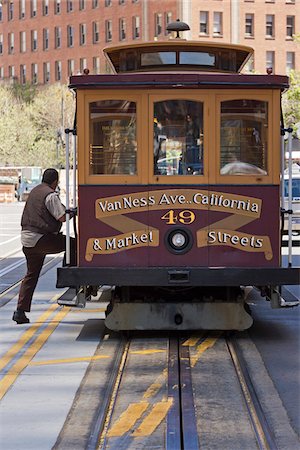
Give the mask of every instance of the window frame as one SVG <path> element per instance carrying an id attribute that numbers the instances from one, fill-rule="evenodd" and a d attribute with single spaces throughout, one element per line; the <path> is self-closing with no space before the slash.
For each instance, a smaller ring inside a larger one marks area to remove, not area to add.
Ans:
<path id="1" fill-rule="evenodd" d="M 110 185 L 119 184 L 141 184 L 142 180 L 142 169 L 146 167 L 147 162 L 145 157 L 145 153 L 142 149 L 142 145 L 147 145 L 141 137 L 147 135 L 147 124 L 142 119 L 142 112 L 145 108 L 144 104 L 146 94 L 141 92 L 137 93 L 130 91 L 123 90 L 118 92 L 110 93 L 95 91 L 86 92 L 82 91 L 77 92 L 78 99 L 77 103 L 78 107 L 77 111 L 78 115 L 78 142 L 79 148 L 84 148 L 89 149 L 90 145 L 90 132 L 91 134 L 89 115 L 89 105 L 93 102 L 107 100 L 118 100 L 131 101 L 136 103 L 136 111 L 137 125 L 136 129 L 137 147 L 137 158 L 136 163 L 137 175 L 121 174 L 89 174 L 89 151 L 85 151 L 83 156 L 81 152 L 78 153 L 78 164 L 81 168 L 78 173 L 82 176 L 78 181 L 79 183 L 98 184 L 106 184 Z"/>
<path id="2" fill-rule="evenodd" d="M 275 182 L 279 176 L 279 167 L 275 167 L 275 160 L 272 158 L 275 151 L 280 151 L 280 132 L 278 132 L 278 138 L 276 141 L 276 136 L 273 136 L 273 125 L 276 113 L 278 113 L 276 119 L 280 124 L 279 112 L 273 107 L 274 103 L 274 97 L 275 93 L 272 91 L 265 93 L 261 93 L 259 90 L 250 92 L 248 91 L 238 90 L 232 94 L 217 93 L 215 98 L 216 124 L 216 128 L 217 132 L 215 137 L 216 139 L 215 146 L 216 150 L 215 155 L 215 166 L 214 170 L 215 176 L 215 180 L 209 182 L 213 182 L 217 184 L 269 184 Z M 221 129 L 221 103 L 224 101 L 239 100 L 244 100 L 242 99 L 263 101 L 268 103 L 268 131 L 267 135 L 268 139 L 267 158 L 267 175 L 256 174 L 250 175 L 221 175 L 220 172 L 221 150 L 220 133 Z"/>
<path id="3" fill-rule="evenodd" d="M 183 92 L 178 91 L 174 92 L 168 90 L 164 93 L 152 91 L 149 94 L 148 120 L 149 124 L 148 145 L 148 179 L 144 182 L 152 184 L 163 184 L 167 185 L 174 184 L 182 185 L 193 184 L 208 184 L 208 175 L 210 171 L 209 165 L 210 163 L 209 156 L 208 147 L 210 139 L 210 129 L 214 129 L 214 126 L 211 120 L 209 123 L 209 106 L 211 99 L 211 94 L 200 92 L 196 92 L 188 89 Z M 169 100 L 182 100 L 203 102 L 203 145 L 204 149 L 203 166 L 203 174 L 195 175 L 160 175 L 154 174 L 153 142 L 154 130 L 153 120 L 154 116 L 154 103 Z"/>

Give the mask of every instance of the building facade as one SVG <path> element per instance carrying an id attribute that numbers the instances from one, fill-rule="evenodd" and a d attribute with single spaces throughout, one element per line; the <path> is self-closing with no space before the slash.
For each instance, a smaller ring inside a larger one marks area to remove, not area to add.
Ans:
<path id="1" fill-rule="evenodd" d="M 290 69 L 300 70 L 300 43 L 295 42 L 293 36 L 300 32 L 300 0 L 62 0 L 0 0 L 0 80 L 16 80 L 21 83 L 50 84 L 57 82 L 67 83 L 69 75 L 80 73 L 87 67 L 91 73 L 104 73 L 110 70 L 102 53 L 102 48 L 112 45 L 152 40 L 168 40 L 170 36 L 166 29 L 167 25 L 178 18 L 188 23 L 192 29 L 183 36 L 188 39 L 242 44 L 255 48 L 255 57 L 246 69 L 261 73 L 265 73 L 267 67 L 272 67 L 273 73 L 280 74 L 288 73 Z"/>

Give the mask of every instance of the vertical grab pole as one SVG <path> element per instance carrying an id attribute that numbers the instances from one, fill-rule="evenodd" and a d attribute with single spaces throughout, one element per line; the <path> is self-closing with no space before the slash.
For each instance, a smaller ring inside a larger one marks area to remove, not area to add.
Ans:
<path id="1" fill-rule="evenodd" d="M 70 202 L 69 193 L 70 185 L 69 174 L 70 164 L 69 157 L 70 159 L 69 148 L 69 134 L 71 130 L 69 129 L 65 129 L 66 154 L 66 261 L 66 266 L 70 265 L 70 212 L 69 214 Z"/>
<path id="2" fill-rule="evenodd" d="M 77 189 L 76 173 L 77 163 L 77 149 L 76 145 L 77 143 L 76 136 L 76 132 L 77 131 L 73 130 L 73 174 L 72 172 L 73 178 L 73 208 L 76 208 L 77 206 L 77 199 L 76 195 Z"/>
<path id="3" fill-rule="evenodd" d="M 284 181 L 285 161 L 285 142 L 284 137 L 285 131 L 283 130 L 281 134 L 281 208 L 284 209 L 285 207 L 285 187 Z"/>
<path id="4" fill-rule="evenodd" d="M 292 128 L 288 128 L 288 178 L 288 211 L 289 209 L 288 218 L 288 266 L 291 267 L 292 265 Z"/>

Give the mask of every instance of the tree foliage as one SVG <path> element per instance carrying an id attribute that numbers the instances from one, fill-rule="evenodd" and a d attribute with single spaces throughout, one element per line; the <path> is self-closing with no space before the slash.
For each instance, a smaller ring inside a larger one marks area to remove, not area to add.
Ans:
<path id="1" fill-rule="evenodd" d="M 294 130 L 294 135 L 298 126 L 300 126 L 300 71 L 291 71 L 289 75 L 290 75 L 290 87 L 283 95 L 283 101 L 282 105 L 283 107 L 284 123 L 285 127 L 292 127 Z"/>
<path id="2" fill-rule="evenodd" d="M 65 160 L 64 151 L 65 144 L 64 139 L 64 128 L 72 128 L 74 115 L 75 103 L 73 96 L 66 86 L 60 85 L 53 85 L 37 89 L 28 85 L 22 86 L 14 84 L 13 86 L 0 86 L 0 165 L 10 165 L 15 166 L 22 165 L 46 166 L 62 166 Z"/>

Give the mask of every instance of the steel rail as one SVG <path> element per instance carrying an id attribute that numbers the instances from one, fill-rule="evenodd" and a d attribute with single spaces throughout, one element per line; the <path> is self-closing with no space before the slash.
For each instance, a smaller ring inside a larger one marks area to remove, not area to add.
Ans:
<path id="1" fill-rule="evenodd" d="M 127 359 L 130 345 L 130 340 L 122 339 L 120 342 L 116 355 L 113 368 L 107 385 L 106 394 L 98 409 L 93 428 L 91 431 L 89 439 L 86 448 L 88 450 L 105 449 L 107 442 L 107 432 L 110 427 L 118 393 Z"/>
<path id="2" fill-rule="evenodd" d="M 259 450 L 277 450 L 278 448 L 276 444 L 275 438 L 265 416 L 249 374 L 245 360 L 234 337 L 226 338 L 226 343 L 237 375 L 251 421 L 252 426 L 255 434 Z"/>
<path id="3" fill-rule="evenodd" d="M 182 450 L 181 429 L 181 419 L 180 410 L 181 406 L 180 397 L 180 387 L 179 364 L 179 348 L 178 339 L 174 338 L 169 338 L 168 359 L 168 399 L 172 399 L 172 405 L 167 415 L 166 424 L 165 450 Z"/>
<path id="4" fill-rule="evenodd" d="M 16 290 L 22 282 L 23 278 L 21 278 L 14 282 L 8 287 L 1 291 L 0 292 L 0 307 L 4 306 L 5 305 L 10 301 L 13 299 L 16 294 Z M 43 275 L 49 270 L 57 264 L 57 259 L 60 258 L 60 254 L 53 257 L 48 261 L 44 263 L 40 276 Z M 24 257 L 23 265 L 27 263 Z M 5 297 L 9 294 L 10 294 L 6 299 Z M 17 268 L 15 266 L 14 270 Z"/>
<path id="5" fill-rule="evenodd" d="M 183 439 L 183 449 L 188 450 L 199 450 L 199 445 L 194 401 L 193 394 L 193 390 L 191 373 L 190 356 L 189 346 L 184 346 L 180 345 L 179 349 L 180 367 L 181 407 L 182 441 Z"/>

